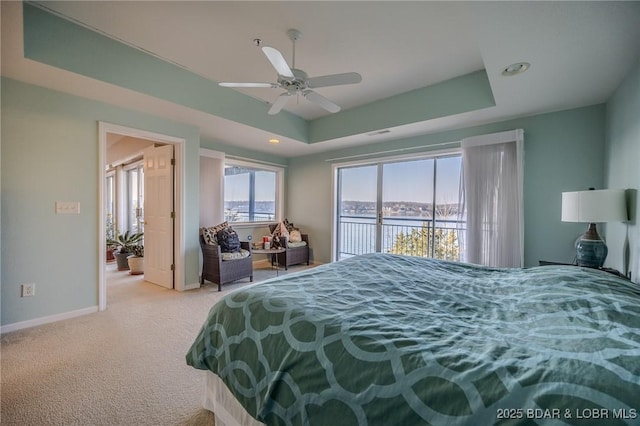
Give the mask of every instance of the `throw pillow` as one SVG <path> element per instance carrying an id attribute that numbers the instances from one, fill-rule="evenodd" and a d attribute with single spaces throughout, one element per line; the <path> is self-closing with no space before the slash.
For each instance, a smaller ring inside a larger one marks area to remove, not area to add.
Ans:
<path id="1" fill-rule="evenodd" d="M 275 229 L 272 235 L 273 236 L 284 237 L 288 238 L 289 236 L 289 231 L 288 231 L 285 223 L 281 221 Z"/>
<path id="2" fill-rule="evenodd" d="M 205 227 L 201 228 L 204 239 L 206 244 L 214 245 L 212 244 L 218 244 L 217 233 L 221 230 L 229 226 L 227 221 L 212 227 L 205 228 Z"/>
<path id="3" fill-rule="evenodd" d="M 228 226 L 228 227 L 221 229 L 217 234 L 217 239 L 220 246 L 222 252 L 236 252 L 240 251 L 240 243 L 238 235 L 232 227 Z"/>
<path id="4" fill-rule="evenodd" d="M 278 248 L 282 247 L 282 243 L 281 239 L 284 237 L 288 238 L 289 234 L 287 230 L 284 222 L 280 222 L 273 231 L 271 235 L 271 246 L 274 248 Z"/>
<path id="5" fill-rule="evenodd" d="M 201 229 L 202 235 L 206 244 L 211 245 L 217 244 L 217 239 L 216 232 L 214 232 L 212 227 L 202 227 Z"/>
<path id="6" fill-rule="evenodd" d="M 289 241 L 292 242 L 298 242 L 302 241 L 302 239 L 300 231 L 296 230 L 293 230 L 289 232 Z"/>
<path id="7" fill-rule="evenodd" d="M 211 228 L 214 233 L 216 234 L 221 230 L 225 228 L 229 227 L 229 225 L 227 221 L 224 221 L 224 222 L 217 225 Z"/>
<path id="8" fill-rule="evenodd" d="M 299 229 L 295 227 L 293 223 L 289 222 L 288 219 L 285 218 L 283 223 L 285 224 L 287 231 L 292 232 L 290 231 L 297 230 Z"/>

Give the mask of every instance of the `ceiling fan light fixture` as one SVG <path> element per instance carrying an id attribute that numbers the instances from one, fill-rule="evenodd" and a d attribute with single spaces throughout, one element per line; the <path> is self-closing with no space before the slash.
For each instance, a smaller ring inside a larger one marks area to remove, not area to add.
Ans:
<path id="1" fill-rule="evenodd" d="M 530 66 L 530 63 L 526 62 L 520 62 L 509 65 L 502 70 L 502 75 L 505 76 L 512 76 L 516 75 L 521 74 L 528 70 Z"/>

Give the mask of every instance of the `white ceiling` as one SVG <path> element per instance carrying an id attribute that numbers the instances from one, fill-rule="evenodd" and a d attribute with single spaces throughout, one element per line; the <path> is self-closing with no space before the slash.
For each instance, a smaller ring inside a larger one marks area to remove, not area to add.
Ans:
<path id="1" fill-rule="evenodd" d="M 276 73 L 253 40 L 257 38 L 281 51 L 290 65 L 292 44 L 285 32 L 292 27 L 303 32 L 296 46 L 296 66 L 312 76 L 354 71 L 364 76 L 361 84 L 319 89 L 319 93 L 348 109 L 486 68 L 497 106 L 492 108 L 406 125 L 379 136 L 354 135 L 337 140 L 308 144 L 284 138 L 279 146 L 265 143 L 272 134 L 177 105 L 22 58 L 21 11 L 20 3 L 2 2 L 2 75 L 62 91 L 195 124 L 205 138 L 286 157 L 462 127 L 521 116 L 605 102 L 638 57 L 640 50 L 640 2 L 464 2 L 300 1 L 266 2 L 169 1 L 115 2 L 85 1 L 62 2 L 46 1 L 43 7 L 215 81 L 275 81 Z M 285 110 L 309 120 L 327 113 L 304 99 L 286 104 Z M 529 72 L 515 77 L 501 77 L 502 68 L 519 60 L 532 63 Z M 243 89 L 243 93 L 271 103 L 280 93 L 278 89 Z"/>

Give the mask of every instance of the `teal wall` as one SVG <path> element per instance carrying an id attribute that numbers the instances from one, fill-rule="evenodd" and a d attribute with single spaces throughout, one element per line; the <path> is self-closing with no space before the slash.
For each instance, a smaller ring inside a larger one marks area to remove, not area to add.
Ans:
<path id="1" fill-rule="evenodd" d="M 309 142 L 312 143 L 404 125 L 486 108 L 495 106 L 495 102 L 486 71 L 482 70 L 436 84 L 372 102 L 362 106 L 349 109 L 336 114 L 326 115 L 310 122 L 309 131 Z"/>
<path id="2" fill-rule="evenodd" d="M 200 143 L 202 148 L 222 152 L 229 156 L 234 156 L 240 158 L 245 158 L 251 160 L 268 163 L 273 165 L 287 167 L 288 163 L 287 159 L 279 156 L 230 145 L 215 141 L 202 137 Z"/>
<path id="3" fill-rule="evenodd" d="M 285 170 L 285 184 L 286 186 L 287 175 L 288 159 L 286 158 L 266 153 L 263 153 L 240 147 L 232 146 L 205 138 L 201 138 L 201 148 L 222 152 L 227 156 L 233 156 L 237 158 L 267 163 L 274 166 L 282 166 Z M 271 234 L 268 226 L 255 226 L 248 224 L 240 224 L 234 226 L 241 240 L 247 240 L 249 235 L 255 241 L 261 241 L 262 236 Z M 257 258 L 262 258 L 267 259 L 267 255 L 256 255 Z M 285 204 L 287 199 L 286 189 L 284 197 Z M 210 225 L 216 225 L 216 223 L 210 223 Z"/>
<path id="4" fill-rule="evenodd" d="M 199 205 L 199 136 L 197 128 L 124 109 L 3 78 L 1 82 L 1 136 L 2 234 L 1 247 L 2 278 L 1 295 L 1 324 L 5 325 L 92 307 L 98 304 L 98 275 L 101 264 L 98 260 L 99 183 L 98 122 L 102 121 L 186 139 L 185 154 L 185 202 L 187 206 Z M 197 239 L 198 209 L 187 208 L 185 220 L 186 229 L 185 284 L 198 283 L 198 265 L 199 247 Z M 81 215 L 55 215 L 54 201 L 80 201 Z M 20 283 L 36 283 L 36 297 L 20 298 Z"/>
<path id="5" fill-rule="evenodd" d="M 496 106 L 485 69 L 439 83 L 316 119 L 307 121 L 284 110 L 275 116 L 266 114 L 269 107 L 267 103 L 242 94 L 235 90 L 218 86 L 215 82 L 141 51 L 43 10 L 32 4 L 25 3 L 23 7 L 24 27 L 24 54 L 25 58 L 149 95 L 216 116 L 306 143 L 312 143 L 406 124 Z"/>
<path id="6" fill-rule="evenodd" d="M 29 59 L 122 87 L 127 88 L 181 105 L 295 139 L 306 141 L 309 125 L 303 119 L 285 111 L 275 116 L 267 115 L 269 105 L 232 89 L 220 87 L 217 83 L 115 40 L 57 16 L 28 3 L 23 4 L 24 32 L 24 56 Z"/>
<path id="7" fill-rule="evenodd" d="M 201 139 L 196 127 L 2 78 L 1 176 L 1 305 L 0 324 L 4 325 L 97 306 L 98 252 L 98 120 L 186 139 L 186 194 L 187 213 L 186 222 L 185 284 L 198 282 L 199 249 L 197 239 L 199 192 L 199 147 L 286 166 L 286 216 L 310 235 L 313 259 L 327 263 L 331 257 L 331 163 L 327 159 L 421 146 L 436 150 L 435 145 L 477 135 L 521 128 L 525 130 L 525 265 L 534 266 L 541 259 L 568 262 L 574 257 L 573 240 L 583 232 L 583 225 L 560 222 L 561 192 L 597 187 L 631 187 L 632 220 L 630 226 L 612 224 L 605 230 L 611 251 L 607 264 L 622 270 L 625 252 L 620 248 L 629 235 L 632 265 L 640 268 L 635 258 L 640 252 L 634 202 L 639 181 L 640 139 L 640 65 L 636 65 L 608 104 L 550 113 L 502 122 L 286 160 L 282 158 Z M 368 107 L 357 108 L 308 122 L 288 113 L 268 117 L 266 104 L 217 85 L 212 82 L 24 3 L 25 57 L 242 123 L 292 137 L 303 142 L 322 144 L 322 140 L 401 123 L 409 112 L 423 111 L 427 120 L 443 112 L 431 108 L 443 99 L 451 100 L 447 108 L 480 109 L 494 105 L 484 70 Z M 54 215 L 54 201 L 80 201 L 81 215 Z M 20 283 L 37 283 L 36 298 L 20 298 Z M 408 111 L 392 107 L 401 98 L 419 106 Z M 387 114 L 394 119 L 383 123 L 371 119 L 373 112 Z M 442 92 L 435 104 L 428 103 L 436 90 Z M 128 67 L 111 67 L 113 57 Z M 263 230 L 245 230 L 259 235 Z"/>
<path id="8" fill-rule="evenodd" d="M 320 262 L 328 262 L 331 258 L 332 189 L 331 184 L 332 163 L 328 159 L 422 146 L 432 146 L 432 150 L 443 149 L 438 144 L 461 140 L 466 137 L 520 128 L 524 129 L 525 141 L 524 202 L 525 210 L 525 266 L 532 266 L 543 260 L 570 262 L 574 255 L 573 242 L 584 230 L 581 224 L 561 223 L 561 192 L 585 189 L 591 186 L 598 188 L 603 188 L 603 166 L 605 127 L 605 108 L 603 104 L 589 107 L 534 116 L 459 130 L 359 147 L 291 159 L 289 165 L 287 217 L 308 232 L 310 236 L 314 259 Z"/>
<path id="9" fill-rule="evenodd" d="M 187 139 L 185 197 L 188 206 L 198 206 L 198 152 L 200 147 L 223 151 L 228 154 L 286 165 L 287 217 L 310 234 L 313 256 L 317 262 L 329 262 L 331 252 L 331 163 L 326 159 L 457 141 L 465 137 L 519 128 L 525 129 L 525 264 L 534 266 L 539 259 L 570 261 L 573 256 L 573 241 L 583 230 L 581 224 L 561 223 L 560 218 L 560 192 L 604 185 L 605 106 L 601 105 L 529 117 L 493 124 L 286 160 L 282 158 L 205 140 L 200 143 L 197 128 L 6 79 L 2 79 L 2 201 L 2 325 L 91 307 L 97 305 L 98 249 L 98 212 L 97 187 L 98 183 L 97 122 L 104 121 Z M 198 209 L 187 209 L 186 227 L 186 284 L 197 282 L 199 249 L 197 243 Z M 81 201 L 82 215 L 55 215 L 53 209 L 55 200 Z M 38 295 L 33 298 L 20 298 L 20 283 L 36 282 Z"/>
<path id="10" fill-rule="evenodd" d="M 628 269 L 632 271 L 632 280 L 637 282 L 640 274 L 640 240 L 637 211 L 637 194 L 640 183 L 640 57 L 607 104 L 606 111 L 607 122 L 606 137 L 606 147 L 605 180 L 608 188 L 627 190 L 627 203 L 630 221 L 626 224 L 618 223 L 608 223 L 606 229 L 606 236 L 609 253 L 605 265 L 623 271 Z"/>

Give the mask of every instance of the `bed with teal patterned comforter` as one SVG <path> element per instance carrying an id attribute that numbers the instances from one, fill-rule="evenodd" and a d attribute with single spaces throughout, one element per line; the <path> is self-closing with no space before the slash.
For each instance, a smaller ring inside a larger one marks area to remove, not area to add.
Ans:
<path id="1" fill-rule="evenodd" d="M 640 424 L 640 286 L 605 272 L 569 266 L 548 266 L 525 269 L 494 269 L 465 264 L 386 254 L 368 254 L 252 285 L 226 295 L 212 310 L 186 356 L 188 365 L 217 374 L 253 418 L 270 425 L 427 425 L 552 424 Z"/>

